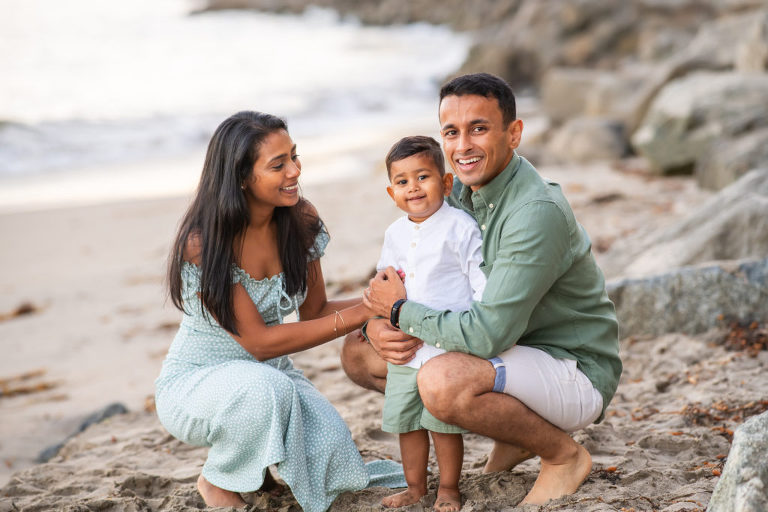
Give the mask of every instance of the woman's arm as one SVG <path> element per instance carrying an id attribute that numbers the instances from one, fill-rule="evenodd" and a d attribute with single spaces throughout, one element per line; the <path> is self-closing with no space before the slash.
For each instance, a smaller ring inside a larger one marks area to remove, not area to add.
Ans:
<path id="1" fill-rule="evenodd" d="M 299 309 L 300 316 L 302 320 L 309 320 L 332 314 L 336 311 L 338 311 L 358 305 L 362 302 L 361 298 L 328 301 L 327 298 L 322 268 L 319 258 L 311 262 L 309 266 L 308 287 L 306 299 Z M 348 327 L 345 331 L 350 332 L 354 328 Z"/>
<path id="2" fill-rule="evenodd" d="M 239 283 L 234 286 L 234 311 L 236 324 L 239 335 L 229 334 L 250 353 L 259 360 L 264 360 L 301 351 L 321 344 L 346 334 L 362 326 L 365 321 L 372 316 L 371 311 L 357 299 L 342 301 L 327 301 L 324 285 L 322 270 L 318 259 L 309 264 L 312 268 L 309 274 L 307 297 L 300 310 L 302 321 L 274 326 L 267 326 L 247 292 Z"/>

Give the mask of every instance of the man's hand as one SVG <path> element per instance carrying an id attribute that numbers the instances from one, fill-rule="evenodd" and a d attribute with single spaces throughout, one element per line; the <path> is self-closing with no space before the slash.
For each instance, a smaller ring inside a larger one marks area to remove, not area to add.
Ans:
<path id="1" fill-rule="evenodd" d="M 390 317 L 392 306 L 398 299 L 406 299 L 406 291 L 402 280 L 395 269 L 391 266 L 377 273 L 369 282 L 369 288 L 366 289 L 363 295 L 363 303 L 377 315 L 386 318 Z"/>
<path id="2" fill-rule="evenodd" d="M 386 361 L 398 365 L 403 364 L 413 359 L 416 352 L 423 344 L 421 340 L 405 334 L 401 331 L 392 327 L 388 320 L 379 318 L 369 320 L 366 331 L 371 344 L 380 357 Z"/>

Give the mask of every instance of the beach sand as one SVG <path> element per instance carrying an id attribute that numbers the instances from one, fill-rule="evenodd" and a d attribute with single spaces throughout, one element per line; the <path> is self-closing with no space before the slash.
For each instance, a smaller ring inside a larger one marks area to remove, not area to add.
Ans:
<path id="1" fill-rule="evenodd" d="M 3 351 L 0 368 L 0 510 L 184 510 L 204 507 L 194 485 L 207 450 L 183 445 L 165 433 L 153 413 L 153 383 L 181 316 L 166 301 L 163 287 L 166 256 L 177 224 L 188 202 L 184 197 L 0 215 L 0 230 L 7 245 L 0 253 L 0 335 Z M 728 451 L 731 432 L 747 416 L 766 408 L 766 352 L 754 356 L 729 351 L 719 342 L 725 333 L 715 331 L 695 337 L 678 334 L 622 340 L 621 348 L 625 371 L 605 421 L 573 434 L 594 456 L 593 472 L 575 495 L 552 502 L 542 510 L 644 510 L 687 511 L 704 510 Z M 686 178 L 655 178 L 624 165 L 620 170 L 607 165 L 540 168 L 541 174 L 562 184 L 577 216 L 592 238 L 599 262 L 614 241 L 671 223 L 709 196 Z M 386 194 L 384 169 L 378 168 L 357 178 L 303 187 L 305 196 L 317 206 L 333 237 L 322 264 L 330 296 L 358 295 L 374 267 L 386 226 L 400 214 Z M 340 339 L 294 356 L 295 362 L 340 411 L 365 459 L 400 458 L 396 438 L 379 430 L 382 396 L 356 387 L 344 375 L 339 362 Z M 532 486 L 539 463 L 535 458 L 506 473 L 480 474 L 491 441 L 468 433 L 461 487 L 467 510 L 511 510 Z M 132 412 L 112 417 L 69 440 L 56 457 L 46 464 L 34 464 L 39 451 L 72 435 L 87 415 L 117 401 Z M 332 511 L 380 510 L 378 502 L 390 490 L 376 488 L 340 496 Z M 290 510 L 296 506 L 290 494 L 277 499 L 257 493 L 246 496 L 258 510 Z M 407 510 L 425 510 L 434 502 L 436 482 L 432 476 L 429 496 Z"/>

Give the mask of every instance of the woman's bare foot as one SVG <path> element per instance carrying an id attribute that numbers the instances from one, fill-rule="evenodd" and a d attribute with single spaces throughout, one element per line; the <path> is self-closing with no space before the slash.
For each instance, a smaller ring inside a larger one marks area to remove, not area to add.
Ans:
<path id="1" fill-rule="evenodd" d="M 391 508 L 395 508 L 413 504 L 418 502 L 422 497 L 426 495 L 426 488 L 422 488 L 408 487 L 406 490 L 383 498 L 381 502 L 384 507 Z"/>
<path id="2" fill-rule="evenodd" d="M 437 498 L 433 507 L 433 511 L 438 512 L 458 512 L 461 508 L 461 497 L 457 488 L 446 488 L 442 486 L 438 488 Z"/>
<path id="3" fill-rule="evenodd" d="M 552 499 L 574 493 L 587 477 L 591 471 L 592 463 L 591 457 L 587 450 L 576 443 L 577 449 L 575 454 L 562 463 L 554 464 L 542 462 L 540 472 L 533 487 L 520 504 L 534 504 L 541 505 Z"/>
<path id="4" fill-rule="evenodd" d="M 208 482 L 201 474 L 198 479 L 197 486 L 199 492 L 207 506 L 212 507 L 232 507 L 239 508 L 245 506 L 246 502 L 242 499 L 238 493 L 222 489 Z"/>
<path id="5" fill-rule="evenodd" d="M 531 452 L 510 444 L 495 441 L 493 448 L 488 457 L 487 462 L 482 473 L 489 473 L 506 471 L 511 469 L 520 463 L 535 456 Z"/>

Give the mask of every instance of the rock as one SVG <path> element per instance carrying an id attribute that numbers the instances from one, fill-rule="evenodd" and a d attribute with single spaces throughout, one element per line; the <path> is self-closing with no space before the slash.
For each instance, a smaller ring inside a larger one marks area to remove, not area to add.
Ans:
<path id="1" fill-rule="evenodd" d="M 68 436 L 62 441 L 48 447 L 41 451 L 36 460 L 38 463 L 46 462 L 56 456 L 69 439 L 84 431 L 92 425 L 99 423 L 112 416 L 119 414 L 124 414 L 128 413 L 128 409 L 123 404 L 115 402 L 103 408 L 98 410 L 91 414 L 82 421 L 77 430 Z"/>
<path id="2" fill-rule="evenodd" d="M 768 466 L 766 462 L 768 458 L 768 411 L 747 420 L 735 432 L 731 449 L 721 477 L 716 486 L 706 512 L 762 512 L 768 510 Z"/>
<path id="3" fill-rule="evenodd" d="M 711 197 L 692 213 L 680 221 L 659 231 L 619 241 L 604 255 L 602 265 L 607 276 L 642 277 L 661 273 L 671 268 L 720 260 L 752 259 L 765 257 L 768 253 L 768 169 L 756 169 L 746 174 L 733 184 Z"/>
<path id="4" fill-rule="evenodd" d="M 752 321 L 768 322 L 768 290 L 765 285 L 768 280 L 768 258 L 760 260 L 750 260 L 703 267 L 688 267 L 649 278 L 612 281 L 607 284 L 607 291 L 616 308 L 621 338 L 636 335 L 657 335 L 673 332 L 692 334 L 700 333 L 717 326 L 720 315 Z"/>
<path id="5" fill-rule="evenodd" d="M 763 126 L 768 126 L 768 74 L 755 74 L 698 72 L 668 83 L 653 102 L 641 126 L 631 138 L 632 144 L 639 153 L 647 158 L 659 172 L 668 173 L 683 169 L 692 170 L 712 144 Z"/>
<path id="6" fill-rule="evenodd" d="M 627 152 L 623 125 L 619 122 L 606 119 L 590 117 L 582 117 L 569 120 L 560 128 L 555 133 L 547 147 L 547 153 L 549 157 L 563 163 L 572 162 L 583 163 L 591 161 L 621 159 Z"/>
<path id="7" fill-rule="evenodd" d="M 703 188 L 715 190 L 720 190 L 738 179 L 748 171 L 768 162 L 768 128 L 763 128 L 734 139 L 718 140 L 709 147 L 697 166 L 695 172 L 698 184 Z"/>

